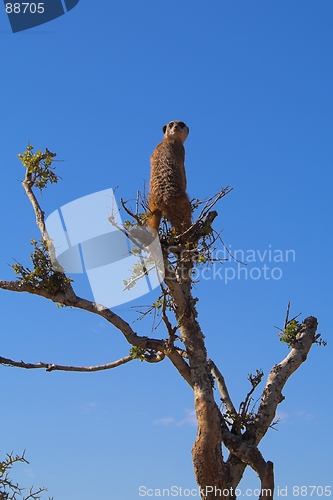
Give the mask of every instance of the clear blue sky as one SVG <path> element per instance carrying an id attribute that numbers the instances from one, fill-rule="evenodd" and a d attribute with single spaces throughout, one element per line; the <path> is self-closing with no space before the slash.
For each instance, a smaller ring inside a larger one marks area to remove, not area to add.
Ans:
<path id="1" fill-rule="evenodd" d="M 1 279 L 12 279 L 12 259 L 29 264 L 30 238 L 39 238 L 32 209 L 20 183 L 25 173 L 16 155 L 24 150 L 29 140 L 35 148 L 48 148 L 65 161 L 56 165 L 63 181 L 47 189 L 40 201 L 46 214 L 82 196 L 118 185 L 117 196 L 132 200 L 149 178 L 149 156 L 162 136 L 161 126 L 173 119 L 183 120 L 191 127 L 185 150 L 189 194 L 200 199 L 211 195 L 227 184 L 235 189 L 218 206 L 219 217 L 214 224 L 232 250 L 252 250 L 266 256 L 247 265 L 256 278 L 224 280 L 226 269 L 238 267 L 226 263 L 215 279 L 201 280 L 196 287 L 200 319 L 210 355 L 222 372 L 237 407 L 249 388 L 247 376 L 259 367 L 266 373 L 289 352 L 279 341 L 274 325 L 282 326 L 288 300 L 293 314 L 318 316 L 320 332 L 329 343 L 328 348 L 313 347 L 307 361 L 289 381 L 284 391 L 286 399 L 279 407 L 280 424 L 266 435 L 261 446 L 265 459 L 275 462 L 276 486 L 282 488 L 297 485 L 333 485 L 330 445 L 332 441 L 332 263 L 333 3 L 328 0 L 252 0 L 193 2 L 188 0 L 100 2 L 81 0 L 73 10 L 52 22 L 25 32 L 12 34 L 4 9 L 0 12 L 2 152 L 1 210 L 2 216 Z M 195 488 L 190 454 L 196 431 L 193 415 L 193 394 L 167 360 L 155 366 L 135 361 L 112 371 L 92 374 L 49 373 L 1 367 L 1 456 L 12 450 L 18 453 L 24 449 L 31 466 L 19 466 L 12 474 L 25 486 L 46 484 L 55 500 L 136 500 L 139 486 Z M 43 298 L 1 291 L 2 309 L 1 356 L 27 361 L 87 365 L 107 363 L 128 354 L 129 348 L 121 334 L 104 321 L 80 310 L 60 309 Z M 295 251 L 295 261 L 271 263 L 268 250 Z M 130 302 L 116 309 L 128 322 L 137 317 Z M 132 324 L 139 335 L 150 335 L 150 319 Z M 259 486 L 255 473 L 245 474 L 242 489 Z M 153 292 L 133 305 L 152 303 L 157 294 Z M 270 273 L 275 266 L 282 271 L 281 279 L 273 279 Z M 76 293 L 85 294 L 85 284 L 78 279 Z M 271 268 L 265 280 L 262 265 Z M 162 327 L 155 335 L 166 336 Z"/>

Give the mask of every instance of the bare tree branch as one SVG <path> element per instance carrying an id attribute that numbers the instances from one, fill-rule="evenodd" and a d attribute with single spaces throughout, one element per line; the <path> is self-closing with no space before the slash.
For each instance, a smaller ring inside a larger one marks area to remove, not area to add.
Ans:
<path id="1" fill-rule="evenodd" d="M 35 213 L 36 219 L 36 223 L 41 233 L 43 239 L 47 242 L 49 242 L 49 239 L 45 224 L 44 216 L 44 212 L 42 210 L 32 189 L 33 183 L 31 179 L 31 174 L 27 168 L 24 182 L 23 180 L 22 185 L 31 203 Z M 53 156 L 57 156 L 53 153 L 49 154 Z M 47 157 L 46 152 L 43 156 Z"/>
<path id="2" fill-rule="evenodd" d="M 22 368 L 27 369 L 35 369 L 44 368 L 47 372 L 56 371 L 56 370 L 61 371 L 89 372 L 101 371 L 111 369 L 127 363 L 134 360 L 132 356 L 128 355 L 116 361 L 107 364 L 87 367 L 83 366 L 74 366 L 60 365 L 52 363 L 46 363 L 42 362 L 34 363 L 28 363 L 21 361 L 20 362 L 16 361 L 6 358 L 0 356 L 0 364 L 10 366 Z"/>
<path id="3" fill-rule="evenodd" d="M 227 410 L 231 415 L 236 415 L 237 413 L 235 408 L 230 397 L 228 390 L 226 386 L 225 380 L 223 376 L 213 361 L 211 359 L 207 362 L 213 375 L 217 382 L 218 389 L 221 395 L 222 402 L 224 403 Z"/>
<path id="4" fill-rule="evenodd" d="M 172 363 L 176 368 L 180 374 L 186 381 L 190 386 L 192 388 L 193 388 L 193 384 L 192 382 L 190 368 L 189 366 L 180 354 L 174 349 L 170 349 L 165 352 L 165 353 Z"/>
<path id="5" fill-rule="evenodd" d="M 266 433 L 275 416 L 277 407 L 285 398 L 282 394 L 282 390 L 289 377 L 293 374 L 306 359 L 312 345 L 317 340 L 316 331 L 318 323 L 315 317 L 310 316 L 304 320 L 300 327 L 293 347 L 290 352 L 283 361 L 275 365 L 268 376 L 261 403 L 258 410 L 253 426 L 251 426 L 250 433 L 255 432 L 255 443 L 257 444 Z"/>
<path id="6" fill-rule="evenodd" d="M 167 348 L 165 340 L 152 339 L 144 336 L 138 336 L 133 330 L 128 323 L 124 321 L 121 317 L 116 314 L 102 305 L 96 303 L 76 296 L 74 292 L 68 298 L 67 290 L 64 292 L 58 292 L 53 295 L 48 291 L 42 288 L 37 288 L 29 284 L 18 281 L 6 281 L 0 280 L 0 288 L 12 291 L 21 292 L 26 292 L 44 297 L 56 303 L 71 307 L 75 307 L 98 315 L 102 317 L 122 332 L 126 339 L 131 345 L 143 348 L 144 349 L 150 349 L 163 352 Z"/>

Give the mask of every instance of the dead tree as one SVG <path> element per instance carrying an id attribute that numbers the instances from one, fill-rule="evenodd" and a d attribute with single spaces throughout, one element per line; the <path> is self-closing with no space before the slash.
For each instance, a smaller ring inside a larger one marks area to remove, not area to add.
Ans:
<path id="1" fill-rule="evenodd" d="M 281 336 L 291 349 L 285 359 L 273 366 L 268 376 L 257 409 L 250 408 L 252 394 L 263 378 L 263 373 L 259 371 L 249 377 L 251 389 L 237 410 L 231 399 L 222 373 L 207 353 L 203 333 L 199 324 L 195 298 L 192 292 L 193 279 L 192 273 L 195 266 L 205 265 L 213 260 L 212 246 L 220 239 L 211 226 L 218 213 L 211 208 L 232 190 L 227 187 L 207 201 L 195 223 L 183 235 L 175 235 L 165 226 L 160 236 L 165 274 L 159 298 L 152 307 L 158 312 L 165 327 L 163 338 L 153 338 L 147 335 L 140 335 L 122 318 L 104 306 L 80 297 L 75 292 L 70 278 L 62 271 L 53 267 L 51 259 L 52 243 L 48 238 L 43 213 L 35 194 L 35 188 L 42 190 L 50 183 L 55 183 L 58 179 L 53 166 L 55 154 L 49 151 L 33 153 L 30 144 L 25 152 L 19 156 L 27 170 L 22 184 L 35 213 L 37 225 L 41 233 L 41 240 L 33 242 L 32 269 L 17 263 L 13 265 L 18 278 L 13 281 L 0 281 L 0 288 L 15 292 L 24 292 L 42 296 L 58 304 L 82 309 L 101 316 L 124 336 L 131 347 L 130 352 L 121 359 L 99 366 L 64 366 L 51 363 L 31 363 L 0 357 L 0 364 L 28 369 L 44 368 L 48 371 L 61 370 L 86 372 L 111 369 L 139 358 L 151 363 L 160 362 L 168 358 L 193 392 L 197 423 L 197 436 L 192 449 L 193 466 L 202 499 L 208 500 L 225 498 L 229 500 L 237 498 L 236 488 L 242 478 L 245 468 L 249 466 L 258 474 L 260 481 L 260 499 L 272 499 L 274 490 L 273 463 L 263 457 L 258 447 L 261 440 L 274 422 L 277 408 L 284 398 L 282 393 L 285 383 L 306 359 L 312 345 L 325 343 L 316 332 L 318 319 L 310 316 L 300 323 L 295 318 L 289 319 L 289 307 Z M 125 209 L 134 219 L 135 225 L 128 225 L 121 229 L 140 246 L 151 236 L 144 228 L 144 215 L 137 210 L 134 214 L 123 204 Z M 216 401 L 214 394 L 215 383 L 219 391 L 220 401 Z M 228 451 L 228 457 L 222 456 L 222 443 Z"/>

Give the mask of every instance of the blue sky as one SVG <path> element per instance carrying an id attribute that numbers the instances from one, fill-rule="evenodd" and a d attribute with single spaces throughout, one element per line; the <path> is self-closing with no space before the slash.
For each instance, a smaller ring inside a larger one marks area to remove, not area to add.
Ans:
<path id="1" fill-rule="evenodd" d="M 1 279 L 13 279 L 9 265 L 14 259 L 29 264 L 30 239 L 39 237 L 32 210 L 20 184 L 25 172 L 17 158 L 30 140 L 33 147 L 55 151 L 64 162 L 56 164 L 63 181 L 47 189 L 40 200 L 46 215 L 74 199 L 118 185 L 116 196 L 132 200 L 149 179 L 149 156 L 162 137 L 162 125 L 177 118 L 186 122 L 191 129 L 186 144 L 186 161 L 189 195 L 203 199 L 227 185 L 235 188 L 218 206 L 219 217 L 214 224 L 231 250 L 254 251 L 257 259 L 246 267 L 252 277 L 237 279 L 237 266 L 229 262 L 195 285 L 200 319 L 210 355 L 225 376 L 234 403 L 238 406 L 250 388 L 246 377 L 260 367 L 266 373 L 289 352 L 279 340 L 274 325 L 282 326 L 288 301 L 293 315 L 318 317 L 319 331 L 330 344 L 325 349 L 314 346 L 307 360 L 284 388 L 285 401 L 279 407 L 280 424 L 263 439 L 261 446 L 265 459 L 275 462 L 276 487 L 289 487 L 288 499 L 294 485 L 333 485 L 328 442 L 332 441 L 332 364 L 330 308 L 332 304 L 332 192 L 333 4 L 328 1 L 245 1 L 175 2 L 132 1 L 95 3 L 82 0 L 71 12 L 45 25 L 13 35 L 5 12 L 0 13 L 2 150 L 1 200 L 3 237 L 0 259 Z M 30 465 L 17 467 L 16 477 L 24 486 L 45 484 L 56 500 L 139 499 L 139 485 L 154 488 L 195 488 L 190 452 L 196 434 L 192 393 L 167 360 L 155 366 L 134 361 L 113 371 L 91 374 L 49 373 L 2 367 L 1 456 L 12 450 L 18 453 L 25 449 Z M 119 332 L 100 319 L 82 311 L 58 308 L 43 298 L 1 291 L 3 306 L 1 356 L 32 362 L 40 361 L 81 365 L 104 364 L 128 354 L 129 347 Z M 137 306 L 151 304 L 157 294 L 152 292 L 138 301 L 115 308 L 129 322 L 135 321 Z M 269 258 L 271 252 L 293 250 L 296 258 L 278 263 Z M 140 335 L 150 335 L 151 318 L 132 325 Z M 245 473 L 242 489 L 258 487 L 254 472 Z M 86 283 L 80 276 L 74 276 L 78 295 L 88 293 Z M 263 275 L 263 264 L 270 268 L 266 280 Z M 166 336 L 162 328 L 153 335 Z"/>

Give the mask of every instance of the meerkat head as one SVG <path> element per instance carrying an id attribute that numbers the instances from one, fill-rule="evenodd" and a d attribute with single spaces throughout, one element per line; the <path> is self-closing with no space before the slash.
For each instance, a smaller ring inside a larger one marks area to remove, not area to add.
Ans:
<path id="1" fill-rule="evenodd" d="M 189 128 L 184 122 L 180 121 L 172 121 L 163 127 L 164 138 L 180 139 L 183 143 L 184 143 L 189 133 Z"/>

